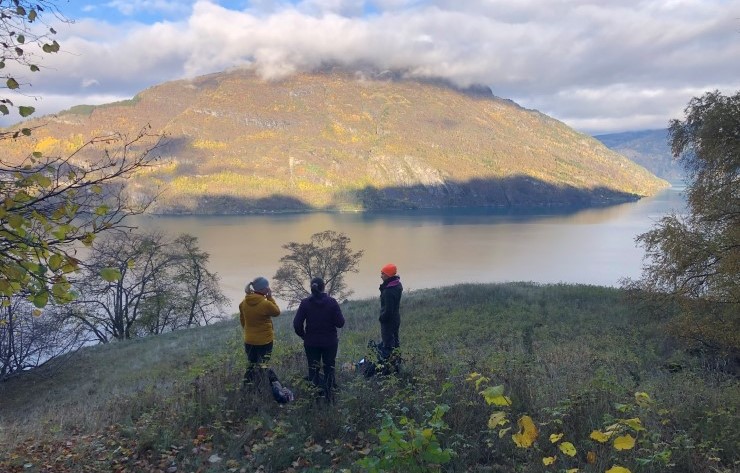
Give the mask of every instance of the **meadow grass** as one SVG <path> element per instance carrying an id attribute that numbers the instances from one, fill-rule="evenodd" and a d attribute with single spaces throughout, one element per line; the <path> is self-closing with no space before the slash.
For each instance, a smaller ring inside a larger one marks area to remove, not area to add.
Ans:
<path id="1" fill-rule="evenodd" d="M 404 361 L 399 374 L 366 379 L 354 370 L 344 370 L 368 353 L 367 341 L 378 338 L 378 300 L 349 301 L 341 306 L 348 323 L 341 332 L 337 364 L 339 389 L 334 405 L 321 402 L 304 379 L 306 368 L 302 345 L 292 331 L 292 312 L 287 311 L 275 320 L 276 339 L 271 366 L 296 395 L 296 401 L 281 407 L 266 391 L 246 392 L 240 389 L 245 363 L 240 329 L 235 319 L 204 327 L 139 340 L 92 347 L 0 384 L 0 445 L 14 453 L 13 465 L 21 465 L 28 440 L 39 443 L 104 432 L 112 454 L 102 460 L 81 444 L 77 452 L 89 471 L 146 471 L 178 467 L 178 471 L 362 471 L 359 461 L 386 457 L 386 469 L 406 471 L 417 457 L 420 471 L 562 471 L 578 467 L 580 472 L 605 471 L 614 464 L 628 465 L 632 471 L 730 472 L 738 468 L 740 384 L 733 375 L 704 369 L 700 358 L 686 353 L 660 329 L 663 321 L 628 303 L 622 290 L 595 286 L 512 284 L 464 284 L 403 295 L 401 339 Z M 589 434 L 619 419 L 638 416 L 646 430 L 636 433 L 639 442 L 629 451 L 614 451 L 589 439 Z M 517 447 L 511 438 L 522 415 L 533 418 L 540 431 L 537 444 L 527 449 Z M 562 432 L 578 450 L 573 457 L 560 454 L 546 436 Z M 488 405 L 480 392 L 487 386 L 502 386 L 509 405 Z M 489 415 L 503 408 L 513 429 L 500 435 L 501 427 L 489 428 Z M 436 464 L 431 450 L 453 452 L 450 460 Z M 651 406 L 634 406 L 635 393 L 648 393 Z M 441 423 L 429 419 L 438 405 L 448 407 Z M 558 456 L 555 465 L 543 465 L 543 457 Z M 471 372 L 488 378 L 476 387 Z"/>

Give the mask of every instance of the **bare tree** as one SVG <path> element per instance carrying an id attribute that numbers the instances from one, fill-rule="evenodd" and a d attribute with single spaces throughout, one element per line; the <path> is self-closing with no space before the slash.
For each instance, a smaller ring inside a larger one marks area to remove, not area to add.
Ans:
<path id="1" fill-rule="evenodd" d="M 159 233 L 125 233 L 119 232 L 95 242 L 80 281 L 73 285 L 80 295 L 67 306 L 67 317 L 76 319 L 102 343 L 171 331 L 196 325 L 204 325 L 223 315 L 223 307 L 226 301 L 218 286 L 217 276 L 206 269 L 208 254 L 198 249 L 196 237 L 183 235 L 172 241 Z M 103 278 L 97 278 L 96 274 L 103 274 Z"/>
<path id="2" fill-rule="evenodd" d="M 0 381 L 18 372 L 28 369 L 37 367 L 52 359 L 75 350 L 82 346 L 86 341 L 73 324 L 50 315 L 43 317 L 33 315 L 34 306 L 23 297 L 17 296 L 10 299 L 8 304 L 0 307 Z"/>
<path id="3" fill-rule="evenodd" d="M 327 294 L 339 300 L 344 300 L 354 292 L 347 287 L 343 277 L 350 272 L 358 272 L 357 265 L 363 254 L 363 250 L 353 252 L 349 246 L 351 240 L 347 235 L 329 230 L 313 234 L 308 243 L 289 242 L 281 247 L 289 252 L 280 259 L 281 265 L 277 272 L 272 278 L 276 281 L 274 289 L 275 294 L 288 301 L 288 307 L 293 307 L 311 293 L 307 286 L 313 277 L 320 277 L 325 280 Z"/>

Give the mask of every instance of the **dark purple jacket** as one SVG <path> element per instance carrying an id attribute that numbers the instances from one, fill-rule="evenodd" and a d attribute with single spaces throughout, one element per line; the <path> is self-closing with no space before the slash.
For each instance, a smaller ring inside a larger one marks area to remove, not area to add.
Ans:
<path id="1" fill-rule="evenodd" d="M 311 347 L 329 347 L 338 343 L 337 328 L 344 327 L 345 321 L 339 305 L 336 300 L 325 293 L 318 295 L 312 295 L 302 300 L 294 318 L 293 323 L 295 333 L 304 340 L 304 345 Z"/>

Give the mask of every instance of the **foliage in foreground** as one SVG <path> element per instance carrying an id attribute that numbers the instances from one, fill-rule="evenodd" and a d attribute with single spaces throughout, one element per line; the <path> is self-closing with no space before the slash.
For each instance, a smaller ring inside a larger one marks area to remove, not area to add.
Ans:
<path id="1" fill-rule="evenodd" d="M 71 465 L 84 465 L 90 471 L 164 471 L 176 467 L 180 471 L 363 471 L 371 467 L 389 471 L 503 471 L 560 472 L 577 468 L 579 472 L 629 471 L 636 472 L 731 472 L 739 466 L 738 379 L 702 366 L 703 360 L 686 355 L 660 332 L 660 320 L 651 320 L 624 302 L 624 291 L 588 286 L 545 286 L 523 284 L 467 285 L 411 293 L 404 299 L 401 339 L 405 361 L 400 375 L 365 379 L 349 368 L 364 355 L 368 338 L 377 338 L 376 300 L 344 303 L 347 325 L 341 335 L 339 364 L 350 363 L 337 375 L 341 389 L 333 406 L 318 402 L 305 378 L 305 361 L 302 348 L 290 329 L 290 314 L 278 318 L 274 366 L 282 381 L 296 392 L 296 402 L 280 407 L 267 392 L 242 393 L 239 388 L 244 362 L 237 323 L 232 322 L 133 341 L 86 350 L 48 376 L 1 384 L 3 404 L 1 443 L 9 453 L 0 459 L 0 466 L 10 471 L 43 471 L 47 463 L 60 472 L 73 471 Z M 143 359 L 135 368 L 107 364 L 107 359 L 134 354 Z M 28 396 L 25 388 L 48 394 Z"/>

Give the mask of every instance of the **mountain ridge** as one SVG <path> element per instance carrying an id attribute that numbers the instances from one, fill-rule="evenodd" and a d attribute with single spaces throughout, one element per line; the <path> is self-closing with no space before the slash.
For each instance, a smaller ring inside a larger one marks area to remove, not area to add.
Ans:
<path id="1" fill-rule="evenodd" d="M 270 211 L 363 210 L 473 206 L 511 207 L 526 206 L 589 206 L 623 202 L 651 195 L 668 184 L 595 140 L 538 111 L 528 110 L 481 87 L 460 88 L 434 80 L 418 81 L 388 75 L 382 79 L 346 72 L 296 74 L 277 81 L 264 81 L 251 70 L 237 69 L 193 78 L 167 82 L 143 90 L 130 100 L 99 106 L 78 106 L 53 116 L 34 119 L 31 124 L 47 123 L 33 132 L 34 148 L 46 154 L 62 153 L 92 137 L 114 131 L 133 134 L 147 123 L 154 132 L 168 135 L 161 165 L 135 177 L 129 185 L 132 193 L 149 194 L 164 189 L 152 211 L 159 213 L 250 213 Z M 8 155 L 24 151 L 0 142 Z"/>
<path id="2" fill-rule="evenodd" d="M 683 181 L 686 177 L 685 171 L 679 161 L 674 158 L 669 143 L 668 129 L 653 129 L 616 133 L 595 135 L 593 136 L 609 148 L 627 157 L 636 163 L 644 167 L 657 176 L 663 179 L 674 182 Z"/>

